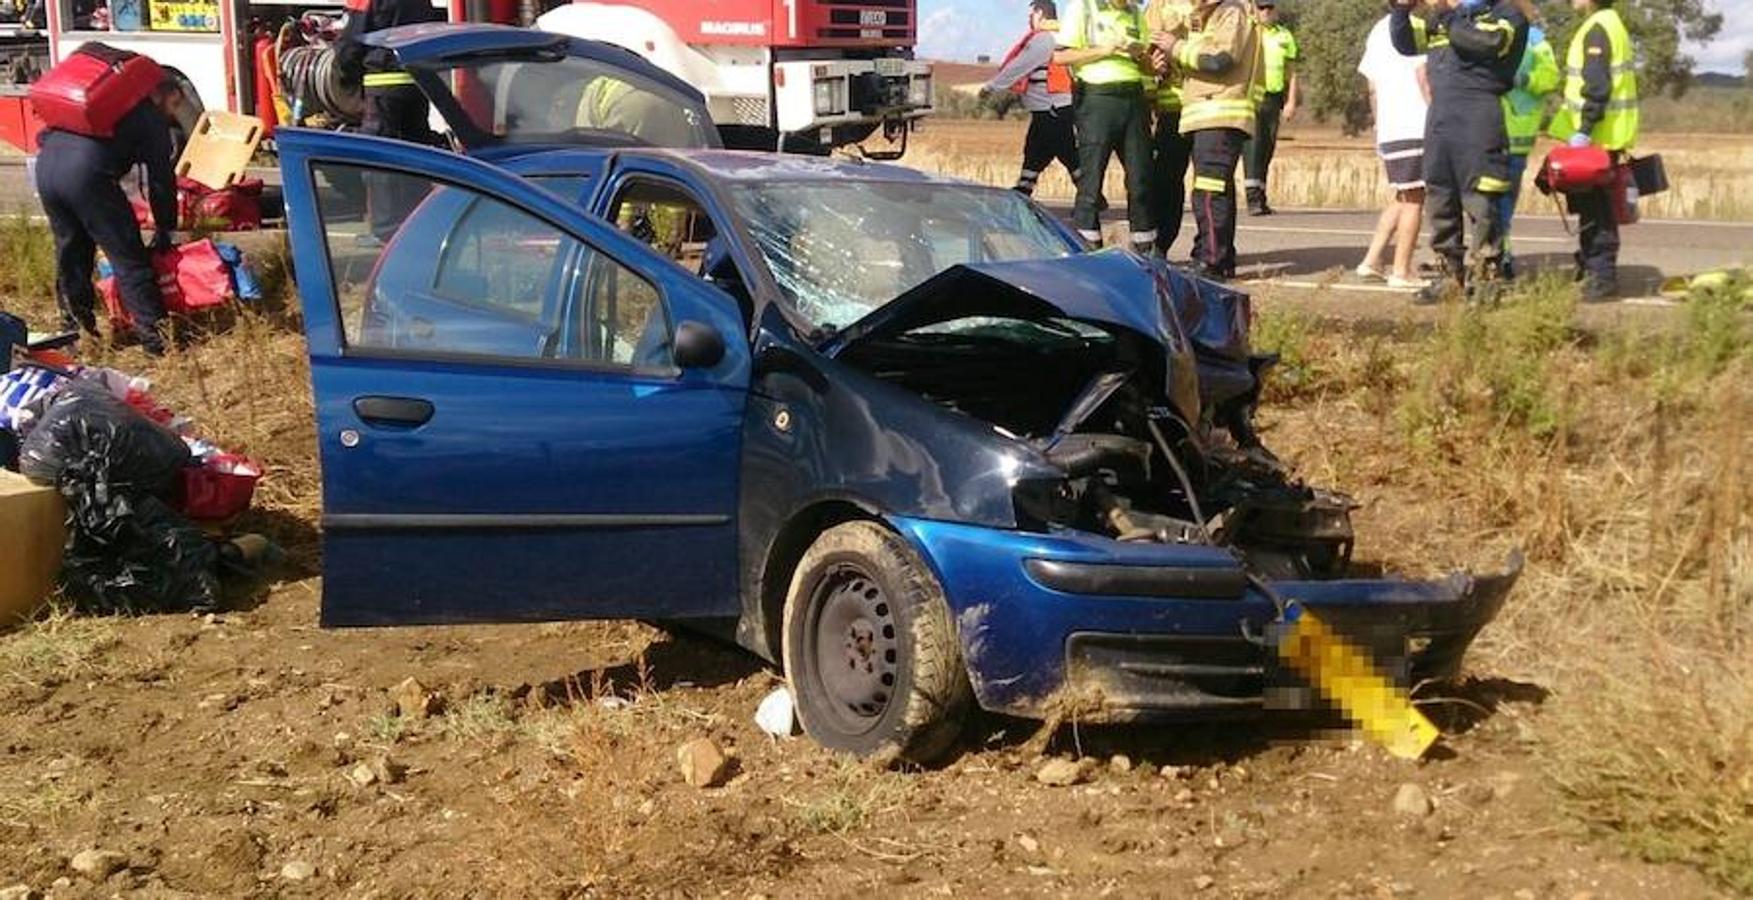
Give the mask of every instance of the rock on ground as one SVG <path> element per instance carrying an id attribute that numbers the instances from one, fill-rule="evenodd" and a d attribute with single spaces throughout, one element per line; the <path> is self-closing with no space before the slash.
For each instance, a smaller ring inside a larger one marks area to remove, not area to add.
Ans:
<path id="1" fill-rule="evenodd" d="M 684 780 L 687 784 L 699 788 L 719 787 L 727 781 L 731 773 L 731 760 L 711 738 L 698 738 L 684 743 L 677 748 L 677 762 Z"/>
<path id="2" fill-rule="evenodd" d="M 25 884 L 18 884 L 0 889 L 0 900 L 38 900 L 42 897 L 41 893 Z"/>
<path id="3" fill-rule="evenodd" d="M 1042 784 L 1050 786 L 1061 787 L 1075 785 L 1087 781 L 1091 773 L 1092 766 L 1089 761 L 1082 761 L 1065 758 L 1055 758 L 1049 760 L 1036 771 L 1035 779 Z"/>
<path id="4" fill-rule="evenodd" d="M 1434 806 L 1427 792 L 1417 784 L 1405 783 L 1398 788 L 1393 799 L 1393 809 L 1399 815 L 1416 818 L 1428 817 L 1434 810 Z"/>
<path id="5" fill-rule="evenodd" d="M 408 677 L 391 690 L 390 694 L 395 713 L 400 717 L 414 719 L 429 718 L 442 710 L 442 698 L 413 677 Z"/>
<path id="6" fill-rule="evenodd" d="M 80 875 L 93 880 L 101 881 L 128 866 L 128 857 L 123 853 L 98 849 L 88 849 L 76 854 L 70 861 L 71 868 Z"/>
<path id="7" fill-rule="evenodd" d="M 283 880 L 294 882 L 300 882 L 308 880 L 316 875 L 316 867 L 307 861 L 298 860 L 287 862 L 281 869 L 280 876 Z"/>

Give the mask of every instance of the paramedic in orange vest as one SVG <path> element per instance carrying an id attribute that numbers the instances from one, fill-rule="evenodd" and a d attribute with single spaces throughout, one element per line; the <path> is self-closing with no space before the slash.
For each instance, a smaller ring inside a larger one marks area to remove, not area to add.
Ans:
<path id="1" fill-rule="evenodd" d="M 1017 96 L 1030 117 L 1030 124 L 1024 141 L 1022 166 L 1014 190 L 1032 196 L 1039 178 L 1053 160 L 1058 159 L 1076 184 L 1078 165 L 1072 106 L 1072 79 L 1068 67 L 1052 61 L 1055 39 L 1049 27 L 1058 18 L 1054 0 L 1031 0 L 1029 15 L 1029 31 L 1011 50 L 1004 60 L 999 71 L 981 90 L 982 97 L 1009 92 Z"/>

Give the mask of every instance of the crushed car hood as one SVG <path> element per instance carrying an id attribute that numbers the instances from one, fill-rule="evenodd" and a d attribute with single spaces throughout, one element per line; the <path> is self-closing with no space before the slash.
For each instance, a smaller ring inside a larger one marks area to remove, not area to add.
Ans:
<path id="1" fill-rule="evenodd" d="M 1194 421 L 1201 402 L 1209 405 L 1236 391 L 1226 374 L 1248 380 L 1248 295 L 1185 274 L 1161 262 L 1153 262 L 1119 249 L 1041 260 L 959 264 L 941 272 L 832 335 L 820 349 L 832 357 L 862 343 L 890 339 L 910 331 L 960 319 L 985 316 L 1021 319 L 1061 318 L 1085 323 L 1112 333 L 1125 333 L 1143 338 L 1159 347 L 1165 396 Z"/>

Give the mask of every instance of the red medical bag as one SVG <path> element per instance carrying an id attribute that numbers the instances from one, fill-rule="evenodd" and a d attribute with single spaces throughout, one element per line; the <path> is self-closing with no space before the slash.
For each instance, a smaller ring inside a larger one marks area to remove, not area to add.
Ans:
<path id="1" fill-rule="evenodd" d="M 211 240 L 205 239 L 154 254 L 152 261 L 166 314 L 184 315 L 223 305 L 236 298 L 230 269 Z M 121 299 L 113 274 L 99 282 L 98 289 L 112 324 L 119 328 L 132 328 L 133 321 Z"/>
<path id="2" fill-rule="evenodd" d="M 102 138 L 111 137 L 119 120 L 150 94 L 163 78 L 163 71 L 153 59 L 98 43 L 88 43 L 81 46 L 30 86 L 29 97 L 33 108 L 46 127 Z"/>
<path id="3" fill-rule="evenodd" d="M 1559 147 L 1552 150 L 1546 158 L 1536 178 L 1536 186 L 1545 193 L 1578 193 L 1612 185 L 1616 179 L 1615 167 L 1611 155 L 1600 146 L 1588 145 L 1580 147 Z"/>

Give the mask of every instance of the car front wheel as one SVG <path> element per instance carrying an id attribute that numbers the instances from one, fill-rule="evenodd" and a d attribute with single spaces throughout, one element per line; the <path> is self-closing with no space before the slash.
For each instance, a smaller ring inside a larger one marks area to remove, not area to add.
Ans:
<path id="1" fill-rule="evenodd" d="M 972 691 L 941 586 L 916 553 L 899 536 L 871 521 L 854 521 L 824 531 L 806 553 L 793 577 L 783 615 L 783 660 L 804 730 L 824 746 L 858 755 L 923 764 L 935 762 L 952 750 L 973 703 Z"/>

